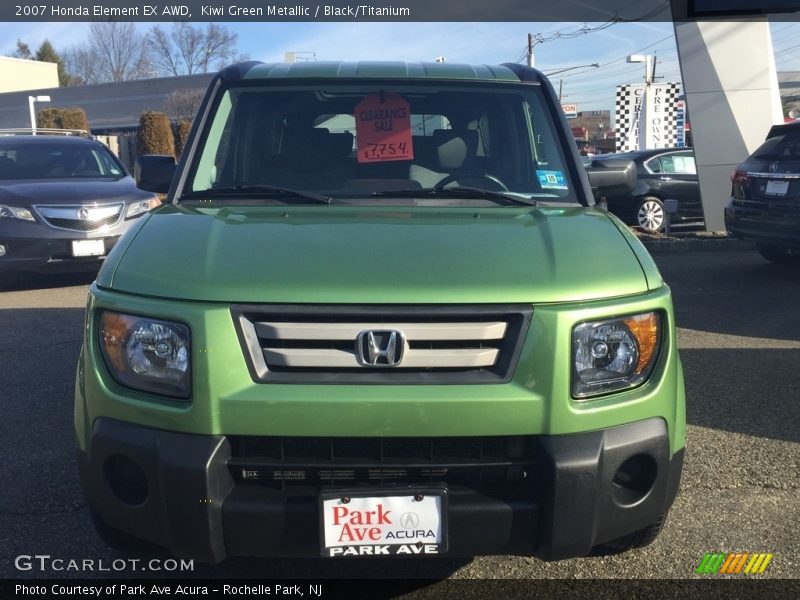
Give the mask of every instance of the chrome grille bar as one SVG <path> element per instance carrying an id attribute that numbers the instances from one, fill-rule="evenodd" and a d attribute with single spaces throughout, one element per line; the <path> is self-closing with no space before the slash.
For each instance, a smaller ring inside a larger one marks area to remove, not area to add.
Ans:
<path id="1" fill-rule="evenodd" d="M 499 340 L 505 336 L 507 322 L 496 321 L 494 322 L 478 322 L 412 323 L 408 322 L 386 323 L 371 322 L 355 323 L 261 322 L 255 323 L 257 335 L 263 339 L 290 340 L 354 340 L 361 332 L 371 330 L 397 330 L 402 332 L 408 341 L 442 341 Z"/>
<path id="2" fill-rule="evenodd" d="M 402 360 L 396 368 L 479 368 L 493 366 L 500 351 L 495 348 L 459 348 L 438 350 L 420 349 L 410 349 L 406 351 Z M 275 367 L 298 368 L 361 368 L 354 352 L 345 350 L 306 348 L 283 349 L 265 348 L 264 353 L 268 365 Z"/>

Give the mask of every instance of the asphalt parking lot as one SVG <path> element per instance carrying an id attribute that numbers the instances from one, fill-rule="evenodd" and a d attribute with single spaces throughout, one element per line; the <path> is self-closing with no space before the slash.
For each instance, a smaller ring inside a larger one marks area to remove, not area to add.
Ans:
<path id="1" fill-rule="evenodd" d="M 551 563 L 521 557 L 495 556 L 463 560 L 372 562 L 366 570 L 363 562 L 230 560 L 214 567 L 198 565 L 190 575 L 213 577 L 306 578 L 366 577 L 387 578 L 691 578 L 706 552 L 771 552 L 775 557 L 762 578 L 796 578 L 800 564 L 800 492 L 800 271 L 787 271 L 769 264 L 752 250 L 657 254 L 656 259 L 673 292 L 687 389 L 687 453 L 681 489 L 664 532 L 651 547 L 616 556 L 584 558 Z M 106 548 L 94 534 L 73 463 L 72 414 L 73 375 L 80 345 L 85 296 L 91 276 L 73 277 L 61 276 L 0 282 L 0 395 L 3 407 L 1 426 L 5 457 L 0 466 L 0 578 L 109 576 L 92 572 L 19 571 L 14 558 L 20 555 L 44 554 L 64 558 L 112 559 L 121 556 Z"/>

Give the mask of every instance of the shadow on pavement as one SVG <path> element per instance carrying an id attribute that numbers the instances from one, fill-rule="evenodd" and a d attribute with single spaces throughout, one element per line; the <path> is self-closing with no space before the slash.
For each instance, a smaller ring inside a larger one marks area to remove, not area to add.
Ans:
<path id="1" fill-rule="evenodd" d="M 705 253 L 701 260 L 697 252 L 660 255 L 654 257 L 665 280 L 672 289 L 678 327 L 727 335 L 796 341 L 800 340 L 800 309 L 797 302 L 800 297 L 800 268 L 788 268 L 770 264 L 755 252 L 738 251 L 732 252 Z"/>
<path id="2" fill-rule="evenodd" d="M 798 405 L 798 366 L 800 362 L 800 349 L 737 349 L 682 349 L 680 353 L 684 367 L 687 403 L 687 424 L 695 425 L 749 435 L 800 443 L 800 431 L 797 426 Z"/>
<path id="3" fill-rule="evenodd" d="M 72 273 L 0 273 L 0 292 L 48 289 L 91 284 L 97 276 L 98 267 Z"/>

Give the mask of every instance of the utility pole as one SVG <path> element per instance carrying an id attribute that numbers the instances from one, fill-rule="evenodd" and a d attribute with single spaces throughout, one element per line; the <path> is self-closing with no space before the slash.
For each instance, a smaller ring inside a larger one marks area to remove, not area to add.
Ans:
<path id="1" fill-rule="evenodd" d="M 530 67 L 535 67 L 534 49 L 533 51 L 534 45 L 534 38 L 533 34 L 529 33 L 528 34 L 527 66 Z"/>
<path id="2" fill-rule="evenodd" d="M 560 102 L 562 100 L 563 80 L 564 79 L 560 79 L 559 84 L 559 90 L 558 94 L 559 100 Z"/>

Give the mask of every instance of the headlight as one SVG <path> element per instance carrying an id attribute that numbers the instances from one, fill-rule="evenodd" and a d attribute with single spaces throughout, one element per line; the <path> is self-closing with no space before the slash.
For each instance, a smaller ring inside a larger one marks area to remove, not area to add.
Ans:
<path id="1" fill-rule="evenodd" d="M 99 318 L 99 343 L 105 364 L 116 381 L 125 386 L 157 394 L 187 399 L 191 393 L 190 376 L 190 333 L 188 327 L 179 323 L 104 311 Z"/>
<path id="2" fill-rule="evenodd" d="M 657 359 L 661 343 L 661 317 L 659 313 L 651 312 L 622 318 L 582 323 L 574 328 L 572 337 L 573 359 L 572 397 L 582 399 L 637 386 L 647 380 Z"/>
<path id="3" fill-rule="evenodd" d="M 0 205 L 0 218 L 7 218 L 31 221 L 35 221 L 35 218 L 29 209 L 19 207 Z"/>
<path id="4" fill-rule="evenodd" d="M 161 205 L 161 200 L 157 197 L 152 197 L 154 198 L 135 202 L 127 206 L 125 217 L 126 219 L 138 216 L 155 208 Z"/>

